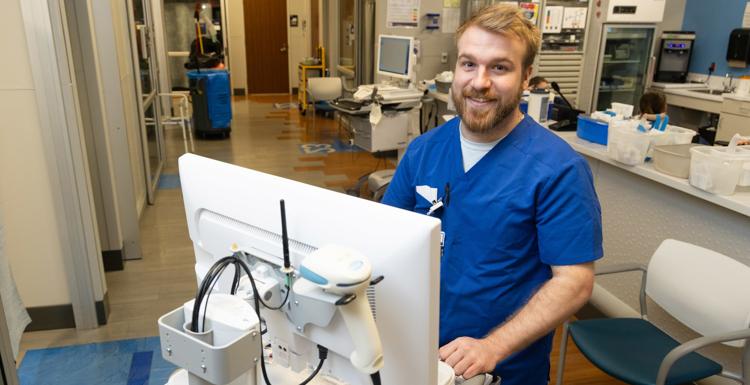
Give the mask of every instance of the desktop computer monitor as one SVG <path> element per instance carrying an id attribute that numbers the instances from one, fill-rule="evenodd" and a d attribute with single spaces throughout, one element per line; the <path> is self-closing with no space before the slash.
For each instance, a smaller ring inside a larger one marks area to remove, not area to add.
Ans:
<path id="1" fill-rule="evenodd" d="M 414 39 L 411 37 L 386 35 L 379 35 L 377 71 L 379 75 L 405 79 L 409 79 L 413 76 L 414 44 Z"/>
<path id="2" fill-rule="evenodd" d="M 200 279 L 215 262 L 237 250 L 244 251 L 271 265 L 282 266 L 281 218 L 279 210 L 279 199 L 285 200 L 291 264 L 298 270 L 301 261 L 312 252 L 325 245 L 333 244 L 353 249 L 368 257 L 372 267 L 372 277 L 383 276 L 383 281 L 368 289 L 367 295 L 383 347 L 383 366 L 380 372 L 383 384 L 436 384 L 438 376 L 439 270 L 440 256 L 440 223 L 437 219 L 191 154 L 179 158 L 180 177 L 190 237 L 193 243 L 196 259 L 196 274 Z M 260 308 L 268 332 L 263 335 L 263 343 L 283 347 L 268 369 L 272 371 L 278 362 L 293 367 L 301 361 L 314 366 L 318 361 L 316 343 L 329 348 L 328 358 L 318 376 L 330 376 L 331 380 L 323 383 L 370 385 L 370 378 L 353 367 L 349 359 L 354 344 L 339 311 L 325 328 L 310 324 L 299 330 L 279 311 Z M 295 383 L 290 376 L 288 381 L 271 381 L 275 384 Z M 218 285 L 218 291 L 227 292 L 227 285 Z"/>

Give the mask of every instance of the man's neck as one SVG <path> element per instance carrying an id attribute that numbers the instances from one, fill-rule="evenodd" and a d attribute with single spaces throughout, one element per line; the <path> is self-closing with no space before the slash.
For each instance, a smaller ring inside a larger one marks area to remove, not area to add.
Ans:
<path id="1" fill-rule="evenodd" d="M 523 115 L 519 109 L 515 109 L 513 113 L 510 114 L 498 124 L 494 127 L 486 132 L 480 133 L 473 132 L 465 128 L 464 124 L 460 125 L 461 132 L 465 139 L 478 143 L 488 143 L 496 141 L 506 136 L 520 123 L 523 118 Z"/>

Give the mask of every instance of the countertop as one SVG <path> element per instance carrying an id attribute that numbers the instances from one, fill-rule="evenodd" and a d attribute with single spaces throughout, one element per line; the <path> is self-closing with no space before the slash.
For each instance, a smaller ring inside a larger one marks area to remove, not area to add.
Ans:
<path id="1" fill-rule="evenodd" d="M 732 94 L 712 95 L 712 94 L 697 92 L 693 89 L 682 89 L 664 88 L 659 90 L 666 94 L 670 94 L 683 96 L 696 98 L 711 101 L 722 103 L 723 97 L 727 95 L 734 95 Z"/>
<path id="2" fill-rule="evenodd" d="M 581 154 L 641 176 L 674 189 L 736 212 L 746 216 L 750 216 L 750 188 L 746 187 L 738 187 L 737 191 L 734 195 L 728 196 L 718 195 L 709 193 L 691 186 L 687 180 L 670 176 L 657 171 L 654 168 L 652 162 L 646 162 L 645 164 L 637 166 L 629 166 L 618 162 L 608 157 L 606 151 L 606 146 L 593 143 L 582 139 L 577 136 L 575 132 L 558 132 L 552 131 L 570 144 L 572 148 Z"/>

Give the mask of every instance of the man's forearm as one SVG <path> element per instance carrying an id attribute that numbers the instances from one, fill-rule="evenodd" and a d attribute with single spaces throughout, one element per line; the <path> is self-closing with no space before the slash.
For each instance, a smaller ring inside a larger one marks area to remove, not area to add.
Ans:
<path id="1" fill-rule="evenodd" d="M 585 304 L 590 297 L 593 286 L 593 263 L 577 265 L 553 267 L 553 277 L 542 286 L 532 297 L 527 304 L 510 319 L 490 333 L 486 338 L 495 349 L 498 363 L 513 353 L 522 349 L 551 331 L 566 320 Z"/>

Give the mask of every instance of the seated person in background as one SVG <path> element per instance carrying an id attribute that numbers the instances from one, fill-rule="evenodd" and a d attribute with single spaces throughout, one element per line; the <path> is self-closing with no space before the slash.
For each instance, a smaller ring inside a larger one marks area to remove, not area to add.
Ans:
<path id="1" fill-rule="evenodd" d="M 654 121 L 659 114 L 662 118 L 666 115 L 667 107 L 666 98 L 663 93 L 655 92 L 646 92 L 641 97 L 639 102 L 640 118 L 644 118 L 650 121 Z"/>
<path id="2" fill-rule="evenodd" d="M 527 89 L 528 91 L 532 91 L 538 89 L 544 90 L 548 90 L 549 88 L 549 82 L 543 77 L 539 76 L 535 76 L 530 79 L 529 82 Z"/>

